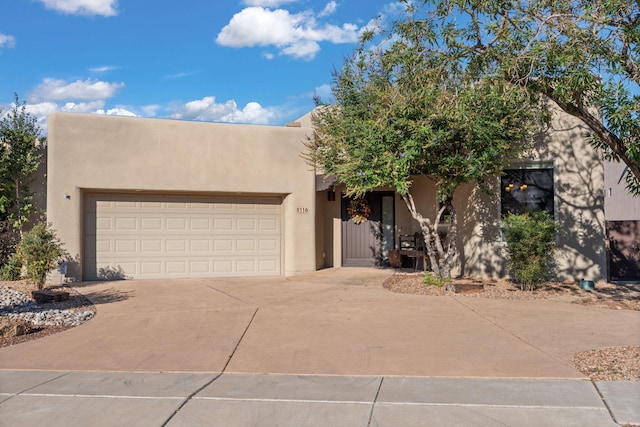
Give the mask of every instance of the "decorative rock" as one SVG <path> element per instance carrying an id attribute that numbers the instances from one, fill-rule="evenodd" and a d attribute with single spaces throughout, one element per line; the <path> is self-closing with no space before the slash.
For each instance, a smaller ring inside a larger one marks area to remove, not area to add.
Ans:
<path id="1" fill-rule="evenodd" d="M 67 301 L 69 298 L 69 293 L 64 291 L 59 291 L 41 290 L 39 291 L 32 291 L 32 295 L 38 304 L 42 304 L 46 303 Z"/>
<path id="2" fill-rule="evenodd" d="M 29 332 L 31 328 L 29 323 L 24 320 L 20 319 L 12 319 L 5 317 L 0 317 L 0 337 L 13 337 L 23 335 Z"/>
<path id="3" fill-rule="evenodd" d="M 446 290 L 452 291 L 456 293 L 479 293 L 484 291 L 484 285 L 481 283 L 451 283 L 446 286 Z"/>
<path id="4" fill-rule="evenodd" d="M 92 318 L 95 314 L 95 310 L 89 308 L 82 310 L 78 307 L 66 309 L 54 309 L 39 305 L 25 294 L 4 286 L 0 286 L 0 318 L 4 322 L 14 322 L 18 321 L 29 322 L 34 326 L 77 326 Z M 69 293 L 58 291 L 43 291 L 46 292 L 56 292 L 66 295 L 66 299 L 69 299 Z"/>

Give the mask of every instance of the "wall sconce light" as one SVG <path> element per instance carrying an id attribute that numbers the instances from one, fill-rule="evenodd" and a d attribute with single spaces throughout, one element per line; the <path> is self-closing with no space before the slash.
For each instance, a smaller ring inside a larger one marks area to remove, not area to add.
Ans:
<path id="1" fill-rule="evenodd" d="M 525 191 L 527 189 L 527 185 L 526 184 L 522 184 L 520 187 L 521 192 L 522 191 Z"/>
<path id="2" fill-rule="evenodd" d="M 70 200 L 71 198 L 71 196 L 70 195 L 65 193 L 64 195 L 64 199 L 66 200 Z"/>
<path id="3" fill-rule="evenodd" d="M 327 193 L 327 200 L 333 202 L 331 201 L 335 201 L 336 197 L 335 189 L 332 185 L 332 187 L 330 187 Z"/>
<path id="4" fill-rule="evenodd" d="M 509 192 L 513 189 L 514 185 L 515 184 L 511 183 L 506 187 L 505 186 L 505 191 L 508 192 Z"/>

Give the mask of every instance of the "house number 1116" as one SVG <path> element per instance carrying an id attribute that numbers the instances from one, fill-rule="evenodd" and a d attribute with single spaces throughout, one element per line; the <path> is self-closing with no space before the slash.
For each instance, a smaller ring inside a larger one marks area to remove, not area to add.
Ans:
<path id="1" fill-rule="evenodd" d="M 305 214 L 309 213 L 309 209 L 305 207 L 298 207 L 297 209 L 297 213 L 300 214 Z"/>

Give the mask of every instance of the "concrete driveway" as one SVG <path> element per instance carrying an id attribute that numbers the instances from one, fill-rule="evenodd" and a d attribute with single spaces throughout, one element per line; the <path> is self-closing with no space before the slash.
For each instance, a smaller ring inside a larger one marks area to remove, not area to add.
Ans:
<path id="1" fill-rule="evenodd" d="M 575 352 L 608 346 L 640 345 L 640 312 L 610 310 L 557 302 L 496 300 L 463 296 L 440 297 L 394 294 L 381 287 L 382 281 L 392 273 L 388 270 L 343 268 L 289 278 L 157 280 L 80 284 L 78 289 L 96 303 L 98 315 L 82 326 L 38 340 L 0 349 L 0 369 L 196 372 L 345 375 L 575 379 L 584 378 L 569 362 Z"/>

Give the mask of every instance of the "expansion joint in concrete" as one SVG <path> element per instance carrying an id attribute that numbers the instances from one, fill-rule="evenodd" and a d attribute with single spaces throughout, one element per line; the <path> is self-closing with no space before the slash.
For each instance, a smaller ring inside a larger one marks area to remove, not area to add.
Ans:
<path id="1" fill-rule="evenodd" d="M 243 333 L 236 344 L 233 350 L 229 356 L 227 361 L 221 372 L 212 379 L 190 394 L 162 425 L 161 427 L 165 427 L 181 410 L 192 398 L 214 382 L 224 374 L 229 364 L 236 352 L 239 346 L 250 327 L 258 312 L 259 308 L 256 308 Z"/>
<path id="2" fill-rule="evenodd" d="M 373 419 L 373 416 L 374 412 L 378 399 L 384 380 L 384 377 L 382 377 L 378 386 L 375 397 L 372 403 L 371 407 L 371 411 L 370 411 L 368 420 L 367 427 L 370 427 Z"/>
<path id="3" fill-rule="evenodd" d="M 592 380 L 591 382 L 593 386 L 598 394 L 603 404 L 606 408 L 609 413 L 609 414 L 614 422 L 618 423 L 614 413 L 610 407 L 603 394 L 597 385 L 595 381 Z"/>
<path id="4" fill-rule="evenodd" d="M 464 303 L 461 299 L 457 297 L 453 297 L 454 300 L 466 308 L 485 321 L 493 325 L 508 334 L 512 336 L 519 341 L 528 346 L 545 355 L 546 356 L 555 360 L 559 363 L 566 365 L 565 361 L 547 352 L 504 327 L 500 324 L 488 317 L 484 315 L 468 305 Z"/>

